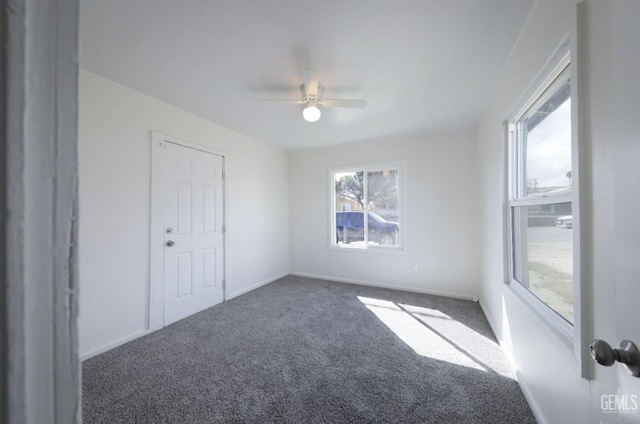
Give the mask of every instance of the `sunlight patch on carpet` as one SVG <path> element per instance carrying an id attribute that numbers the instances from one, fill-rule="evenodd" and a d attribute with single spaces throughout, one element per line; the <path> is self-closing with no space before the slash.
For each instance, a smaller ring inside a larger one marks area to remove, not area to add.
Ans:
<path id="1" fill-rule="evenodd" d="M 499 345 L 456 320 L 438 310 L 405 304 L 399 304 L 385 300 L 358 296 L 359 301 L 363 303 L 372 313 L 417 354 L 434 359 L 482 371 L 493 371 L 513 379 L 510 367 L 498 358 L 502 358 L 501 351 Z"/>
<path id="2" fill-rule="evenodd" d="M 399 307 L 428 326 L 434 331 L 440 334 L 453 345 L 482 364 L 483 367 L 488 368 L 508 378 L 515 379 L 509 363 L 504 360 L 502 351 L 498 343 L 482 335 L 463 324 L 459 321 L 443 313 L 439 310 L 403 304 L 398 304 Z"/>

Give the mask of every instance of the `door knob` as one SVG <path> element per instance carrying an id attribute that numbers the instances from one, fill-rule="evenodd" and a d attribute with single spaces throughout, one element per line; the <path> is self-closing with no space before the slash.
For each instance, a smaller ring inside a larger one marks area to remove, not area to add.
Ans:
<path id="1" fill-rule="evenodd" d="M 171 247 L 175 244 L 174 241 L 170 240 L 169 240 L 165 242 L 165 244 L 167 247 Z"/>
<path id="2" fill-rule="evenodd" d="M 625 364 L 632 375 L 636 377 L 640 377 L 640 352 L 637 348 L 631 341 L 627 340 L 622 341 L 619 349 L 614 349 L 606 342 L 602 340 L 596 339 L 591 342 L 590 351 L 592 358 L 598 363 L 605 366 L 611 366 L 617 361 Z"/>

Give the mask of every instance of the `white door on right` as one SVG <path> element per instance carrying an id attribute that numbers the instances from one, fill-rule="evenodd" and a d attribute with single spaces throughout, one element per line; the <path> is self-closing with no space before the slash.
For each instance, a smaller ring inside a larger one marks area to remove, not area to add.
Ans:
<path id="1" fill-rule="evenodd" d="M 640 80 L 640 24 L 640 2 L 636 0 L 615 0 L 607 4 L 611 9 L 611 55 L 612 59 L 610 93 L 610 122 L 605 140 L 601 138 L 595 141 L 610 144 L 612 161 L 614 165 L 613 189 L 600 198 L 612 199 L 605 205 L 598 205 L 600 216 L 612 221 L 604 223 L 600 220 L 594 220 L 594 226 L 606 226 L 614 229 L 610 248 L 594 259 L 612 270 L 603 280 L 594 282 L 598 289 L 594 302 L 601 319 L 610 317 L 615 319 L 615 328 L 594 335 L 602 339 L 612 348 L 619 349 L 623 341 L 628 340 L 640 349 Z M 610 369 L 598 369 L 598 399 L 591 398 L 594 403 L 598 403 L 592 422 L 605 424 L 614 423 L 640 423 L 640 377 L 634 377 L 626 366 L 614 360 Z"/>
<path id="2" fill-rule="evenodd" d="M 636 0 L 617 0 L 612 2 L 613 12 L 613 54 L 614 66 L 612 98 L 613 114 L 612 136 L 615 144 L 615 200 L 614 204 L 615 246 L 615 264 L 617 331 L 616 339 L 609 341 L 619 347 L 622 340 L 631 340 L 640 350 L 640 150 L 640 48 L 640 2 Z M 619 405 L 618 423 L 640 423 L 640 378 L 631 376 L 625 366 L 617 366 Z"/>

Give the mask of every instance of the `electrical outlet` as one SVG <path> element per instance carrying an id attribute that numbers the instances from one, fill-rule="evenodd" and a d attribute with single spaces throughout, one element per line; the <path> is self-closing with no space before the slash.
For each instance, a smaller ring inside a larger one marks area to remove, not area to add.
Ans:
<path id="1" fill-rule="evenodd" d="M 415 272 L 419 271 L 418 270 L 418 265 L 417 263 L 413 263 L 412 266 L 412 270 Z"/>

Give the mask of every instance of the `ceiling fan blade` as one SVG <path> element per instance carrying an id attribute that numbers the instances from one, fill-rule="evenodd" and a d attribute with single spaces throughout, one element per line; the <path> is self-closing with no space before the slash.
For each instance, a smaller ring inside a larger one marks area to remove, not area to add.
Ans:
<path id="1" fill-rule="evenodd" d="M 302 100 L 298 100 L 278 99 L 262 99 L 257 102 L 268 103 L 290 104 L 302 104 L 306 103 Z"/>
<path id="2" fill-rule="evenodd" d="M 308 69 L 304 69 L 306 70 L 302 70 L 303 81 L 305 89 L 307 95 L 313 97 L 317 96 L 318 92 L 318 80 L 317 75 L 315 71 Z"/>
<path id="3" fill-rule="evenodd" d="M 368 101 L 361 99 L 323 99 L 320 105 L 327 107 L 333 107 L 350 108 L 361 109 L 366 107 Z"/>

